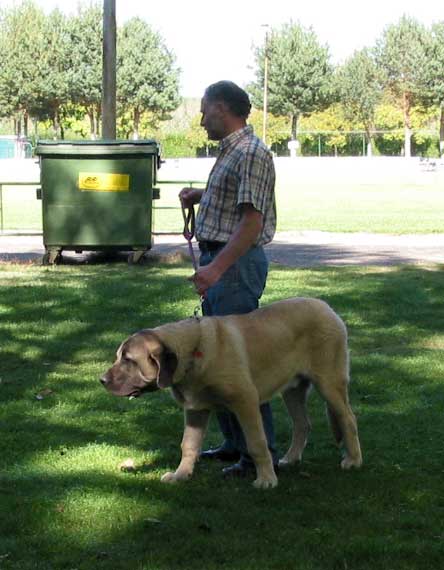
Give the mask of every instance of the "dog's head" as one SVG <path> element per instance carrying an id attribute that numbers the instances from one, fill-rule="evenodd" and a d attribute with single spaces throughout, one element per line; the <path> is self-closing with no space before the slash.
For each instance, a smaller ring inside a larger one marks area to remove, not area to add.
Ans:
<path id="1" fill-rule="evenodd" d="M 100 380 L 104 387 L 116 396 L 138 397 L 145 392 L 155 391 L 161 388 L 171 387 L 174 373 L 177 367 L 177 356 L 171 351 L 166 346 L 152 331 L 145 330 L 131 336 L 121 344 L 117 352 L 117 358 L 112 367 L 104 374 Z"/>

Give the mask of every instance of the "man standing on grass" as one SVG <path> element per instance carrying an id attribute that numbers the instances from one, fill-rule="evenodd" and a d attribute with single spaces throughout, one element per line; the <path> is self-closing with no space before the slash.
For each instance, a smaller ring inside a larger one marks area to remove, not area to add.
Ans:
<path id="1" fill-rule="evenodd" d="M 251 107 L 247 93 L 232 82 L 220 81 L 207 87 L 201 105 L 201 125 L 206 129 L 209 139 L 219 141 L 219 155 L 211 171 L 205 190 L 185 188 L 179 194 L 185 208 L 200 203 L 196 221 L 196 237 L 201 252 L 199 268 L 193 277 L 196 291 L 204 297 L 203 314 L 207 316 L 218 316 L 247 313 L 256 309 L 265 286 L 268 270 L 268 262 L 262 247 L 273 239 L 276 225 L 275 188 L 275 172 L 271 152 L 246 123 Z M 247 451 L 244 436 L 235 415 L 228 412 L 218 413 L 219 424 L 225 440 L 220 447 L 202 452 L 200 457 L 225 461 L 238 460 L 235 464 L 222 470 L 225 477 L 242 477 L 254 471 L 254 464 Z M 277 458 L 271 408 L 269 402 L 260 406 L 265 434 L 274 463 L 277 469 Z"/>

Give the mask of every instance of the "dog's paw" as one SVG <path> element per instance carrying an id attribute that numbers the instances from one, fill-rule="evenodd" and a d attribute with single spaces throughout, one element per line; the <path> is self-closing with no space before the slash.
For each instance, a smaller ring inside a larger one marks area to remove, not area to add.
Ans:
<path id="1" fill-rule="evenodd" d="M 281 468 L 285 469 L 289 467 L 300 463 L 302 459 L 298 458 L 290 459 L 285 456 L 279 460 L 279 468 Z"/>
<path id="2" fill-rule="evenodd" d="M 354 459 L 347 457 L 345 457 L 341 462 L 341 468 L 345 470 L 348 470 L 352 468 L 360 468 L 362 465 L 362 459 Z"/>
<path id="3" fill-rule="evenodd" d="M 163 476 L 162 474 L 161 481 L 163 483 L 173 483 L 177 482 L 177 479 L 174 472 L 166 472 Z"/>
<path id="4" fill-rule="evenodd" d="M 268 478 L 263 478 L 259 477 L 253 482 L 253 486 L 258 489 L 267 489 L 276 487 L 278 483 L 278 480 L 276 476 Z"/>
<path id="5" fill-rule="evenodd" d="M 189 473 L 182 472 L 178 471 L 174 472 L 168 472 L 164 474 L 161 478 L 161 482 L 166 483 L 175 483 L 180 481 L 184 481 L 190 478 L 191 474 Z"/>

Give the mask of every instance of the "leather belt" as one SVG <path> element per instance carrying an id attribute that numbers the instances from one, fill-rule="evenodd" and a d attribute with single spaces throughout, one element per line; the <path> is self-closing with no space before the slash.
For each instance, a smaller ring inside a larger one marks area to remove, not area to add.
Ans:
<path id="1" fill-rule="evenodd" d="M 225 242 L 213 241 L 201 241 L 198 243 L 200 251 L 204 252 L 213 252 L 223 248 L 226 244 Z"/>

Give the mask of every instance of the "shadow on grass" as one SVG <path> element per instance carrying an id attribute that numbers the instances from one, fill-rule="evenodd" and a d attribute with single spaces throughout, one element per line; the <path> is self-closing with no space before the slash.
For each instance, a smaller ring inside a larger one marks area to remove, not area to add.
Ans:
<path id="1" fill-rule="evenodd" d="M 2 292 L 3 322 L 1 334 L 7 357 L 2 357 L 2 475 L 0 479 L 0 498 L 5 516 L 0 526 L 0 562 L 5 569 L 100 568 L 124 569 L 235 568 L 367 569 L 438 567 L 444 551 L 440 524 L 444 511 L 440 490 L 442 477 L 442 410 L 444 399 L 442 352 L 444 328 L 444 273 L 414 268 L 293 270 L 272 268 L 265 302 L 297 294 L 325 298 L 348 324 L 352 359 L 351 401 L 358 416 L 365 463 L 361 472 L 345 473 L 339 470 L 339 455 L 333 444 L 319 399 L 315 395 L 309 403 L 314 427 L 301 467 L 281 474 L 279 488 L 268 493 L 256 492 L 247 481 L 221 483 L 219 465 L 199 463 L 195 478 L 185 485 L 165 486 L 158 479 L 163 471 L 173 469 L 179 460 L 182 416 L 167 394 L 156 394 L 134 403 L 110 397 L 98 384 L 99 374 L 111 363 L 115 348 L 124 337 L 137 329 L 183 318 L 196 301 L 184 279 L 189 267 L 163 268 L 71 268 L 30 273 L 28 284 L 25 270 L 21 287 L 4 287 Z M 275 400 L 276 429 L 282 452 L 288 439 L 288 421 L 280 400 Z M 124 453 L 138 456 L 136 474 L 118 472 L 117 465 Z M 47 387 L 54 392 L 42 401 L 35 400 L 36 392 Z M 209 439 L 218 442 L 217 430 L 210 431 Z"/>

